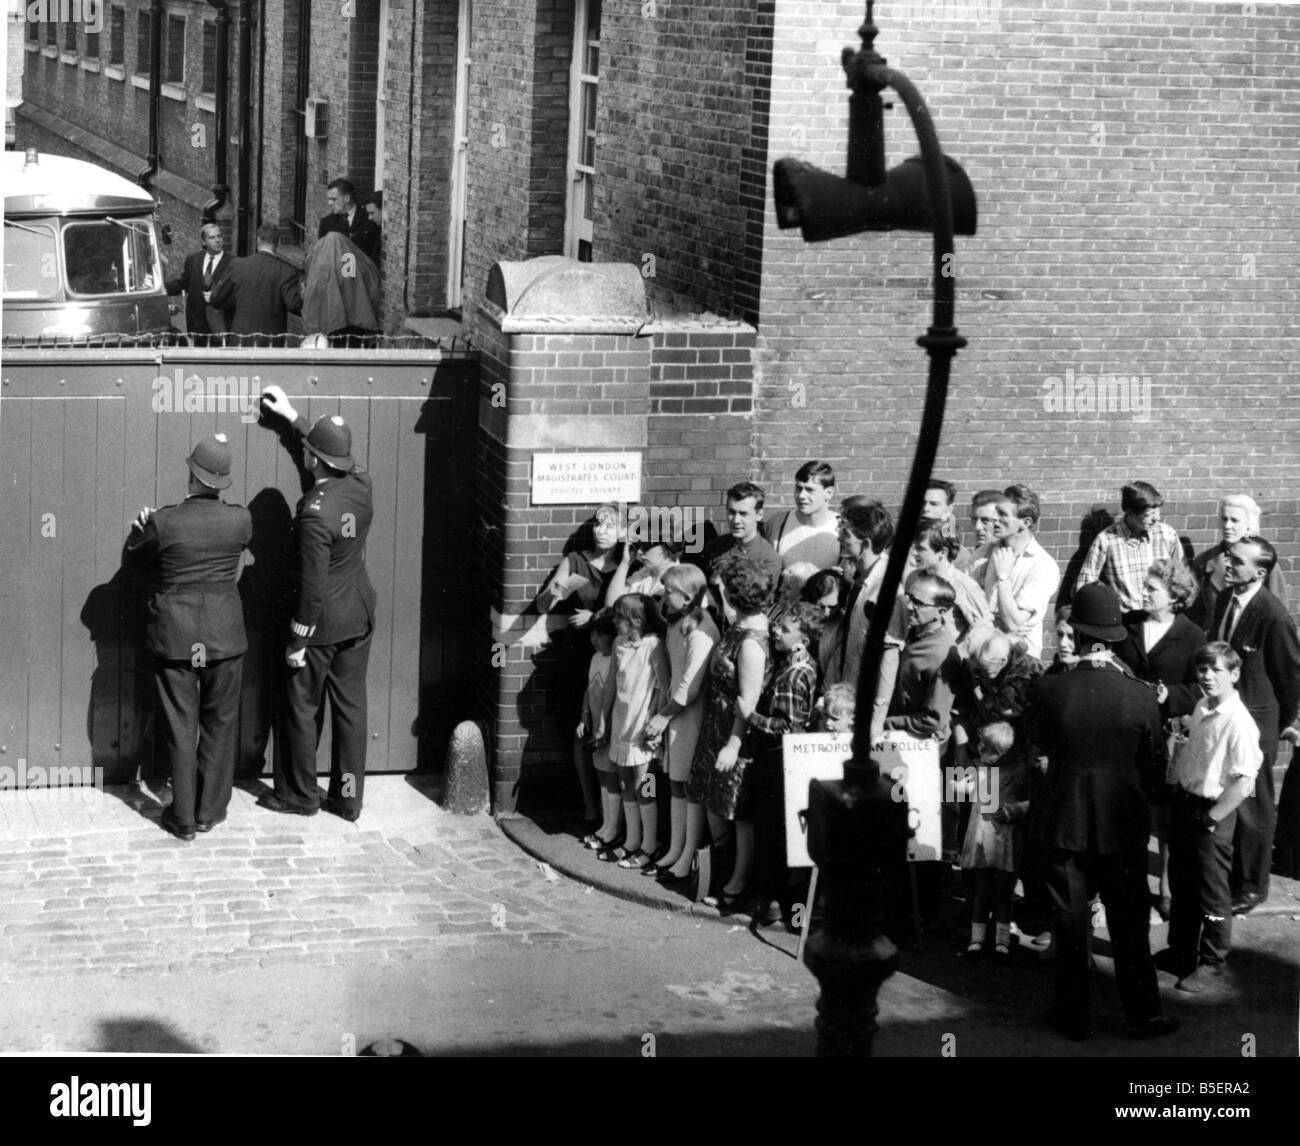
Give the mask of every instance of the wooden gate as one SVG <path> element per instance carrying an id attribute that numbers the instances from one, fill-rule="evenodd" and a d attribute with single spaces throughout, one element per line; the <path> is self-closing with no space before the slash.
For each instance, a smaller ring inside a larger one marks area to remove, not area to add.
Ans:
<path id="1" fill-rule="evenodd" d="M 265 384 L 280 384 L 307 418 L 339 412 L 353 429 L 355 458 L 373 474 L 375 513 L 365 560 L 378 595 L 378 620 L 369 666 L 369 770 L 401 771 L 433 765 L 454 722 L 468 715 L 464 596 L 467 547 L 472 528 L 477 364 L 472 354 L 427 350 L 250 350 L 14 350 L 5 354 L 0 408 L 0 786 L 86 782 L 92 768 L 109 784 L 154 772 L 152 663 L 143 645 L 144 585 L 120 559 L 129 524 L 141 507 L 176 503 L 187 495 L 186 457 L 197 440 L 215 431 L 228 434 L 235 457 L 234 483 L 222 496 L 252 510 L 255 535 L 239 578 L 250 645 L 245 661 L 239 770 L 243 777 L 268 768 L 290 600 L 291 523 L 305 481 L 274 431 L 258 424 L 252 402 Z M 328 725 L 318 758 L 328 771 Z"/>

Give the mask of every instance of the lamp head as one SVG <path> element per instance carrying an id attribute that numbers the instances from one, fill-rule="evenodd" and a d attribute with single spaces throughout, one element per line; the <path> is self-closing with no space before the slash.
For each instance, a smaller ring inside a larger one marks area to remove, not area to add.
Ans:
<path id="1" fill-rule="evenodd" d="M 818 242 L 866 231 L 913 230 L 929 232 L 935 228 L 923 162 L 915 156 L 890 170 L 881 185 L 869 186 L 829 173 L 797 159 L 781 159 L 774 165 L 774 195 L 779 228 L 800 227 L 805 241 Z M 955 234 L 972 235 L 976 233 L 976 201 L 972 185 L 961 166 L 945 155 Z"/>

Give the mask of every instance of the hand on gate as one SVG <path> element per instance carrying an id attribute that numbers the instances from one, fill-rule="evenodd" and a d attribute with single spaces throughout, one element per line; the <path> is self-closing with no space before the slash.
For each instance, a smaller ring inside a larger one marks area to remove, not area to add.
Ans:
<path id="1" fill-rule="evenodd" d="M 297 412 L 288 399 L 283 389 L 277 385 L 270 385 L 262 389 L 262 404 L 267 411 L 291 422 L 296 420 Z"/>
<path id="2" fill-rule="evenodd" d="M 297 669 L 305 667 L 306 659 L 306 647 L 296 650 L 290 649 L 286 651 L 286 662 L 289 667 L 293 669 Z"/>
<path id="3" fill-rule="evenodd" d="M 149 507 L 143 507 L 132 523 L 132 529 L 142 531 L 150 518 L 152 511 Z"/>

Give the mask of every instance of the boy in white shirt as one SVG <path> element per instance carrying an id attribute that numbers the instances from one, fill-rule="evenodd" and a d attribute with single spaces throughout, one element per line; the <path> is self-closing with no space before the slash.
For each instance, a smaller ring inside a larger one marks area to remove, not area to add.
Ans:
<path id="1" fill-rule="evenodd" d="M 1156 955 L 1156 966 L 1180 976 L 1176 989 L 1196 994 L 1220 982 L 1231 943 L 1232 913 L 1229 880 L 1233 859 L 1233 837 L 1237 807 L 1252 791 L 1263 760 L 1258 728 L 1235 688 L 1242 666 L 1238 653 L 1226 642 L 1212 642 L 1202 647 L 1193 659 L 1197 682 L 1204 696 L 1186 722 L 1187 736 L 1170 767 L 1174 791 L 1169 848 L 1169 875 L 1172 900 L 1168 949 Z"/>

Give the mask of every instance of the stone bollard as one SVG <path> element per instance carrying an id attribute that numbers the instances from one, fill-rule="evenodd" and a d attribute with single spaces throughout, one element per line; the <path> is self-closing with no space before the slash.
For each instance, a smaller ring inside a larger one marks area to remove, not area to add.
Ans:
<path id="1" fill-rule="evenodd" d="M 445 806 L 448 811 L 458 814 L 471 815 L 490 811 L 490 800 L 486 743 L 482 727 L 475 721 L 463 721 L 455 727 L 451 736 L 447 753 L 447 777 Z"/>

